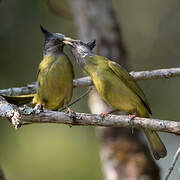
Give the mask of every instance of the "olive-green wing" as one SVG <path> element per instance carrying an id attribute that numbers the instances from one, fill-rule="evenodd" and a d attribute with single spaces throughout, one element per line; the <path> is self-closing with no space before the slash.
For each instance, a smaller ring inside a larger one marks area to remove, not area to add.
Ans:
<path id="1" fill-rule="evenodd" d="M 36 74 L 36 80 L 37 80 L 40 72 L 40 68 L 38 66 L 38 70 Z"/>
<path id="2" fill-rule="evenodd" d="M 39 64 L 37 72 L 36 72 L 36 81 L 38 79 L 39 74 L 41 70 L 41 63 Z M 42 61 L 41 61 L 42 62 Z"/>
<path id="3" fill-rule="evenodd" d="M 142 90 L 139 86 L 134 79 L 125 69 L 115 62 L 111 61 L 108 61 L 108 65 L 115 74 L 128 86 L 131 90 L 135 92 L 138 97 L 140 98 L 150 114 L 152 114 L 152 113 L 146 98 Z"/>
<path id="4" fill-rule="evenodd" d="M 72 73 L 72 77 L 74 80 L 75 76 L 74 69 L 72 63 L 66 54 L 65 56 L 69 62 L 71 67 Z"/>

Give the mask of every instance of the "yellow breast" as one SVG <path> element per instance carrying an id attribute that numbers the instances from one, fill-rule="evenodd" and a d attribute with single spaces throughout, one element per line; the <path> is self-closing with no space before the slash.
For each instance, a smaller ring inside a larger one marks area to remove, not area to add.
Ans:
<path id="1" fill-rule="evenodd" d="M 66 105 L 70 102 L 72 96 L 73 82 L 73 71 L 72 66 L 68 58 L 64 55 L 53 56 L 47 55 L 40 64 L 39 67 L 38 78 L 38 82 L 39 84 L 37 89 L 37 93 L 34 99 L 33 98 L 33 103 L 38 104 L 44 104 L 46 109 L 54 110 Z"/>

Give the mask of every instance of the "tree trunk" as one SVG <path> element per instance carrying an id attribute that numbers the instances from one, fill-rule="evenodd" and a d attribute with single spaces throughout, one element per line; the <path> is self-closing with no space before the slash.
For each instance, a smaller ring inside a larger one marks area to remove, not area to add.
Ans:
<path id="1" fill-rule="evenodd" d="M 105 180 L 159 180 L 160 178 L 159 171 L 158 167 L 152 158 L 147 146 L 143 143 L 140 137 L 141 133 L 136 130 L 134 134 L 132 134 L 131 130 L 126 128 L 99 128 L 97 129 L 101 142 L 101 157 L 105 176 Z M 112 6 L 111 1 L 107 0 L 69 0 L 74 14 L 74 22 L 77 28 L 78 33 L 81 40 L 86 41 L 90 40 L 94 38 L 97 40 L 97 45 L 95 51 L 99 54 L 107 57 L 117 62 L 123 66 L 127 68 L 127 56 L 124 44 L 122 38 L 121 29 L 117 22 Z M 112 109 L 100 98 L 95 89 L 90 93 L 89 100 L 89 106 L 92 113 L 97 113 L 106 112 Z"/>

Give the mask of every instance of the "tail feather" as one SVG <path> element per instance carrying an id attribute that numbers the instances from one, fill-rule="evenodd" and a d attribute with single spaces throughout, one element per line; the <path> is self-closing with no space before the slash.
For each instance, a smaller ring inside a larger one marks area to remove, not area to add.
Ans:
<path id="1" fill-rule="evenodd" d="M 167 155 L 167 151 L 165 145 L 164 145 L 156 131 L 155 131 L 144 129 L 144 131 L 149 142 L 153 153 L 155 159 L 158 160 L 161 158 L 163 158 Z"/>
<path id="2" fill-rule="evenodd" d="M 3 96 L 9 103 L 14 104 L 18 106 L 21 106 L 25 104 L 31 103 L 34 96 L 34 94 L 29 94 L 27 95 L 13 96 L 4 96 L 3 94 Z"/>

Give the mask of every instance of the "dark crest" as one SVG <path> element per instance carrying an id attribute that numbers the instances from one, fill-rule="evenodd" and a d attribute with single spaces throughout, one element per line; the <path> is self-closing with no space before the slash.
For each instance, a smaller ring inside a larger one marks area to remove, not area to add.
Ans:
<path id="1" fill-rule="evenodd" d="M 41 30 L 45 37 L 46 38 L 52 35 L 52 33 L 48 31 L 41 25 L 40 26 Z"/>
<path id="2" fill-rule="evenodd" d="M 94 39 L 87 43 L 87 44 L 90 48 L 92 51 L 96 45 L 96 39 Z"/>
<path id="3" fill-rule="evenodd" d="M 47 30 L 42 26 L 40 26 L 42 32 L 45 38 L 44 45 L 43 55 L 45 56 L 48 53 L 54 54 L 61 53 L 63 52 L 64 42 L 63 44 L 64 36 L 65 35 L 58 33 L 54 33 L 50 32 Z"/>

